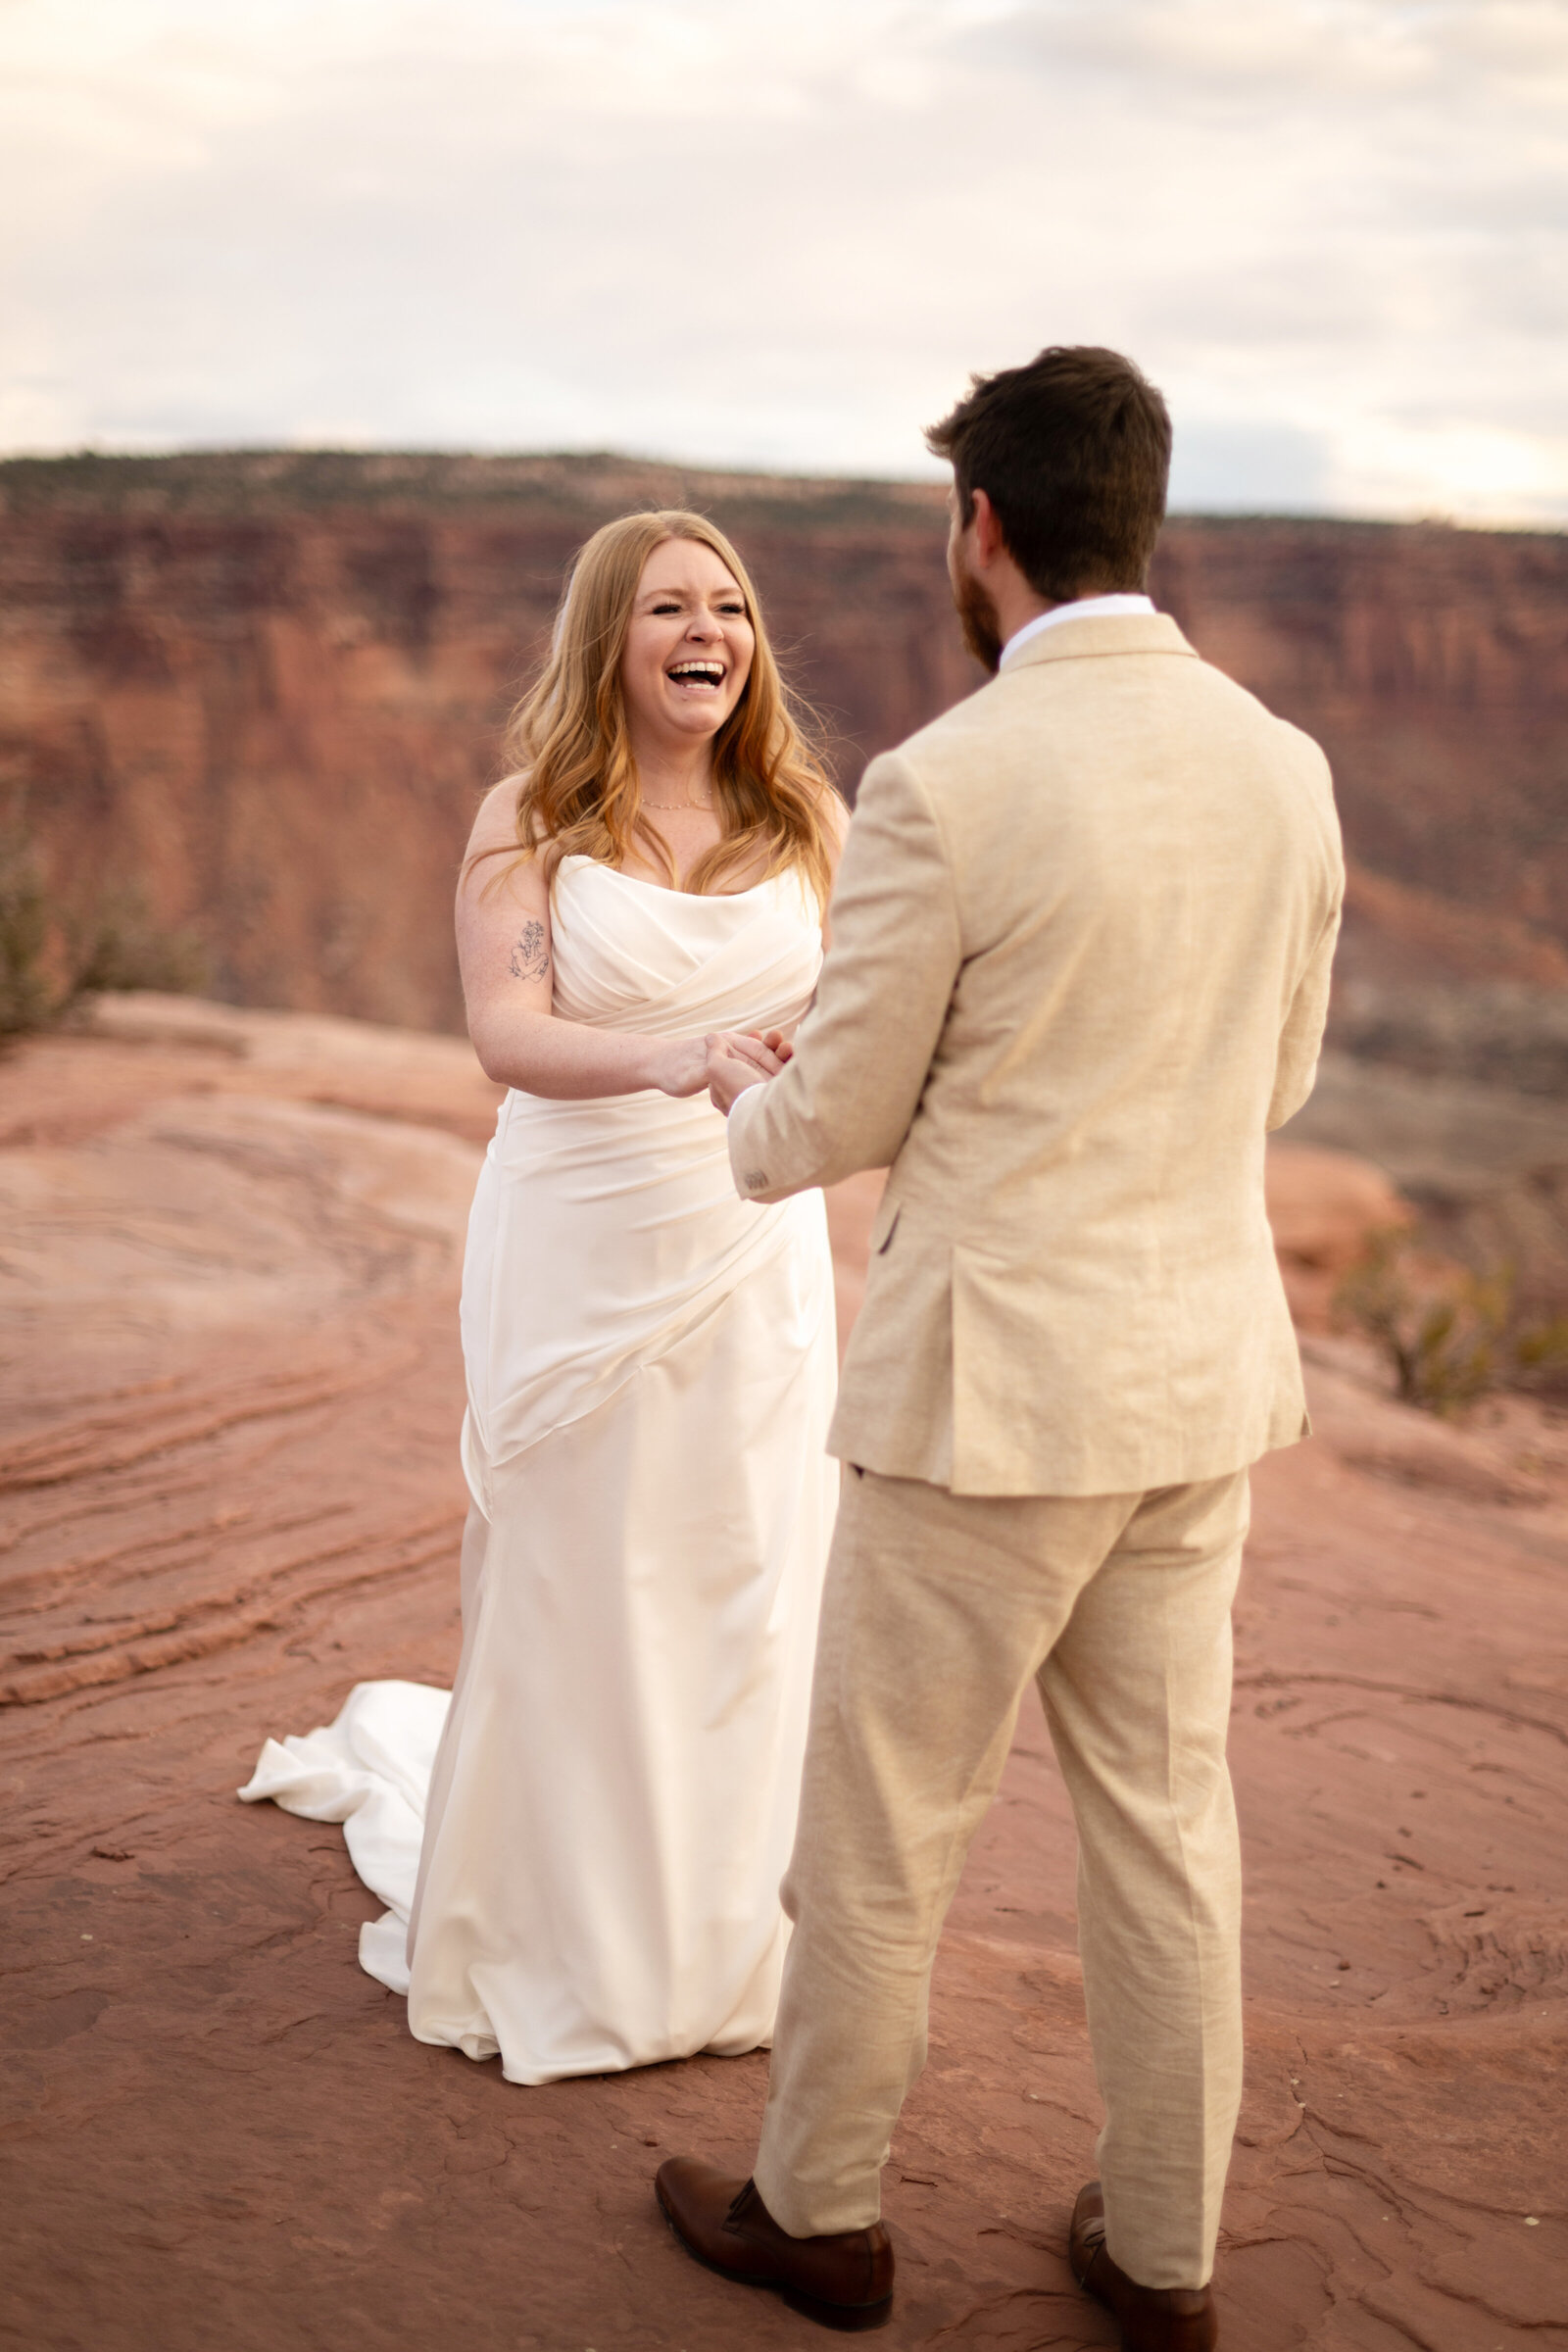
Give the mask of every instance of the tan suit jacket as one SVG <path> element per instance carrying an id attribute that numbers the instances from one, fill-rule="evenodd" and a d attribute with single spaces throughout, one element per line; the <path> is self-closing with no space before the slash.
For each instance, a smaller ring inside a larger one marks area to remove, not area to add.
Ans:
<path id="1" fill-rule="evenodd" d="M 762 1202 L 890 1162 L 864 1302 L 849 1348 L 830 1447 L 862 1467 L 976 1494 L 1130 1493 L 1222 1476 L 1304 1430 L 1298 1358 L 1265 1216 L 1264 1137 L 1306 1100 L 1315 1074 L 1344 873 L 1327 762 L 1315 745 L 1200 659 L 1165 615 L 1065 620 L 1027 643 L 994 681 L 866 769 L 833 899 L 833 944 L 791 1065 L 733 1106 L 728 1141 L 738 1188 Z"/>

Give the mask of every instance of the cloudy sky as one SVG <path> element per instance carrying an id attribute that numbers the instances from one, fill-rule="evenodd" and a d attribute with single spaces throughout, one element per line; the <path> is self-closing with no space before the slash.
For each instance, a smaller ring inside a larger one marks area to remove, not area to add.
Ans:
<path id="1" fill-rule="evenodd" d="M 1568 522 L 1568 0 L 0 0 L 0 446 L 10 450 L 297 444 L 619 449 L 716 464 L 903 475 L 924 469 L 918 428 L 950 405 L 968 377 L 1056 341 L 1110 342 L 1135 354 L 1166 391 L 1177 420 L 1180 505 Z"/>

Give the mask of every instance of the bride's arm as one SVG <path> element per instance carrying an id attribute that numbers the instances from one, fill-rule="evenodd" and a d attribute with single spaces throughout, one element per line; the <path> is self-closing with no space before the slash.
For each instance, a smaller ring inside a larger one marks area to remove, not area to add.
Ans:
<path id="1" fill-rule="evenodd" d="M 576 1100 L 657 1089 L 673 1096 L 691 1096 L 706 1086 L 706 1041 L 655 1039 L 564 1020 L 553 1014 L 553 958 L 549 892 L 537 858 L 512 863 L 515 846 L 515 784 L 497 785 L 481 807 L 470 838 L 457 893 L 456 928 L 468 1030 L 481 1065 L 492 1080 L 546 1099 Z"/>

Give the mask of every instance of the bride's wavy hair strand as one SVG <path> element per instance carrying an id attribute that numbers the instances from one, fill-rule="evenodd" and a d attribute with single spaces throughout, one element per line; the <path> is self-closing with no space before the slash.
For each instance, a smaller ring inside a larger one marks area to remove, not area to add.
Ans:
<path id="1" fill-rule="evenodd" d="M 831 786 L 816 746 L 814 718 L 786 693 L 750 576 L 724 534 L 706 517 L 688 511 L 656 511 L 623 516 L 598 529 L 577 554 L 565 582 L 545 669 L 513 713 L 506 740 L 507 759 L 516 777 L 517 851 L 480 854 L 539 856 L 548 881 L 568 855 L 621 866 L 633 849 L 692 896 L 706 894 L 765 850 L 765 877 L 795 869 L 824 908 L 832 877 L 823 810 Z M 645 564 L 657 548 L 675 538 L 706 546 L 726 565 L 741 590 L 756 641 L 751 671 L 741 697 L 712 742 L 712 787 L 724 830 L 719 841 L 695 861 L 682 885 L 667 844 L 645 815 L 626 719 L 619 665 Z"/>

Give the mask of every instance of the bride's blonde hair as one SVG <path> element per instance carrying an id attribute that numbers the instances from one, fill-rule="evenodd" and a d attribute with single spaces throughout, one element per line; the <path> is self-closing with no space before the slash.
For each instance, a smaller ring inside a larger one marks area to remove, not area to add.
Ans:
<path id="1" fill-rule="evenodd" d="M 635 839 L 641 856 L 679 883 L 668 847 L 643 814 L 638 774 L 628 739 L 620 663 L 639 582 L 650 555 L 670 539 L 707 546 L 730 571 L 742 593 L 756 641 L 751 670 L 738 702 L 712 742 L 712 791 L 724 833 L 691 867 L 684 888 L 703 895 L 765 849 L 767 877 L 794 868 L 825 908 L 831 876 L 824 809 L 833 788 L 786 695 L 749 575 L 723 533 L 695 512 L 662 511 L 626 515 L 600 528 L 581 548 L 567 575 L 545 670 L 513 714 L 505 743 L 510 763 L 516 769 L 517 849 L 541 858 L 548 881 L 564 856 L 579 855 L 615 866 L 624 862 Z"/>

